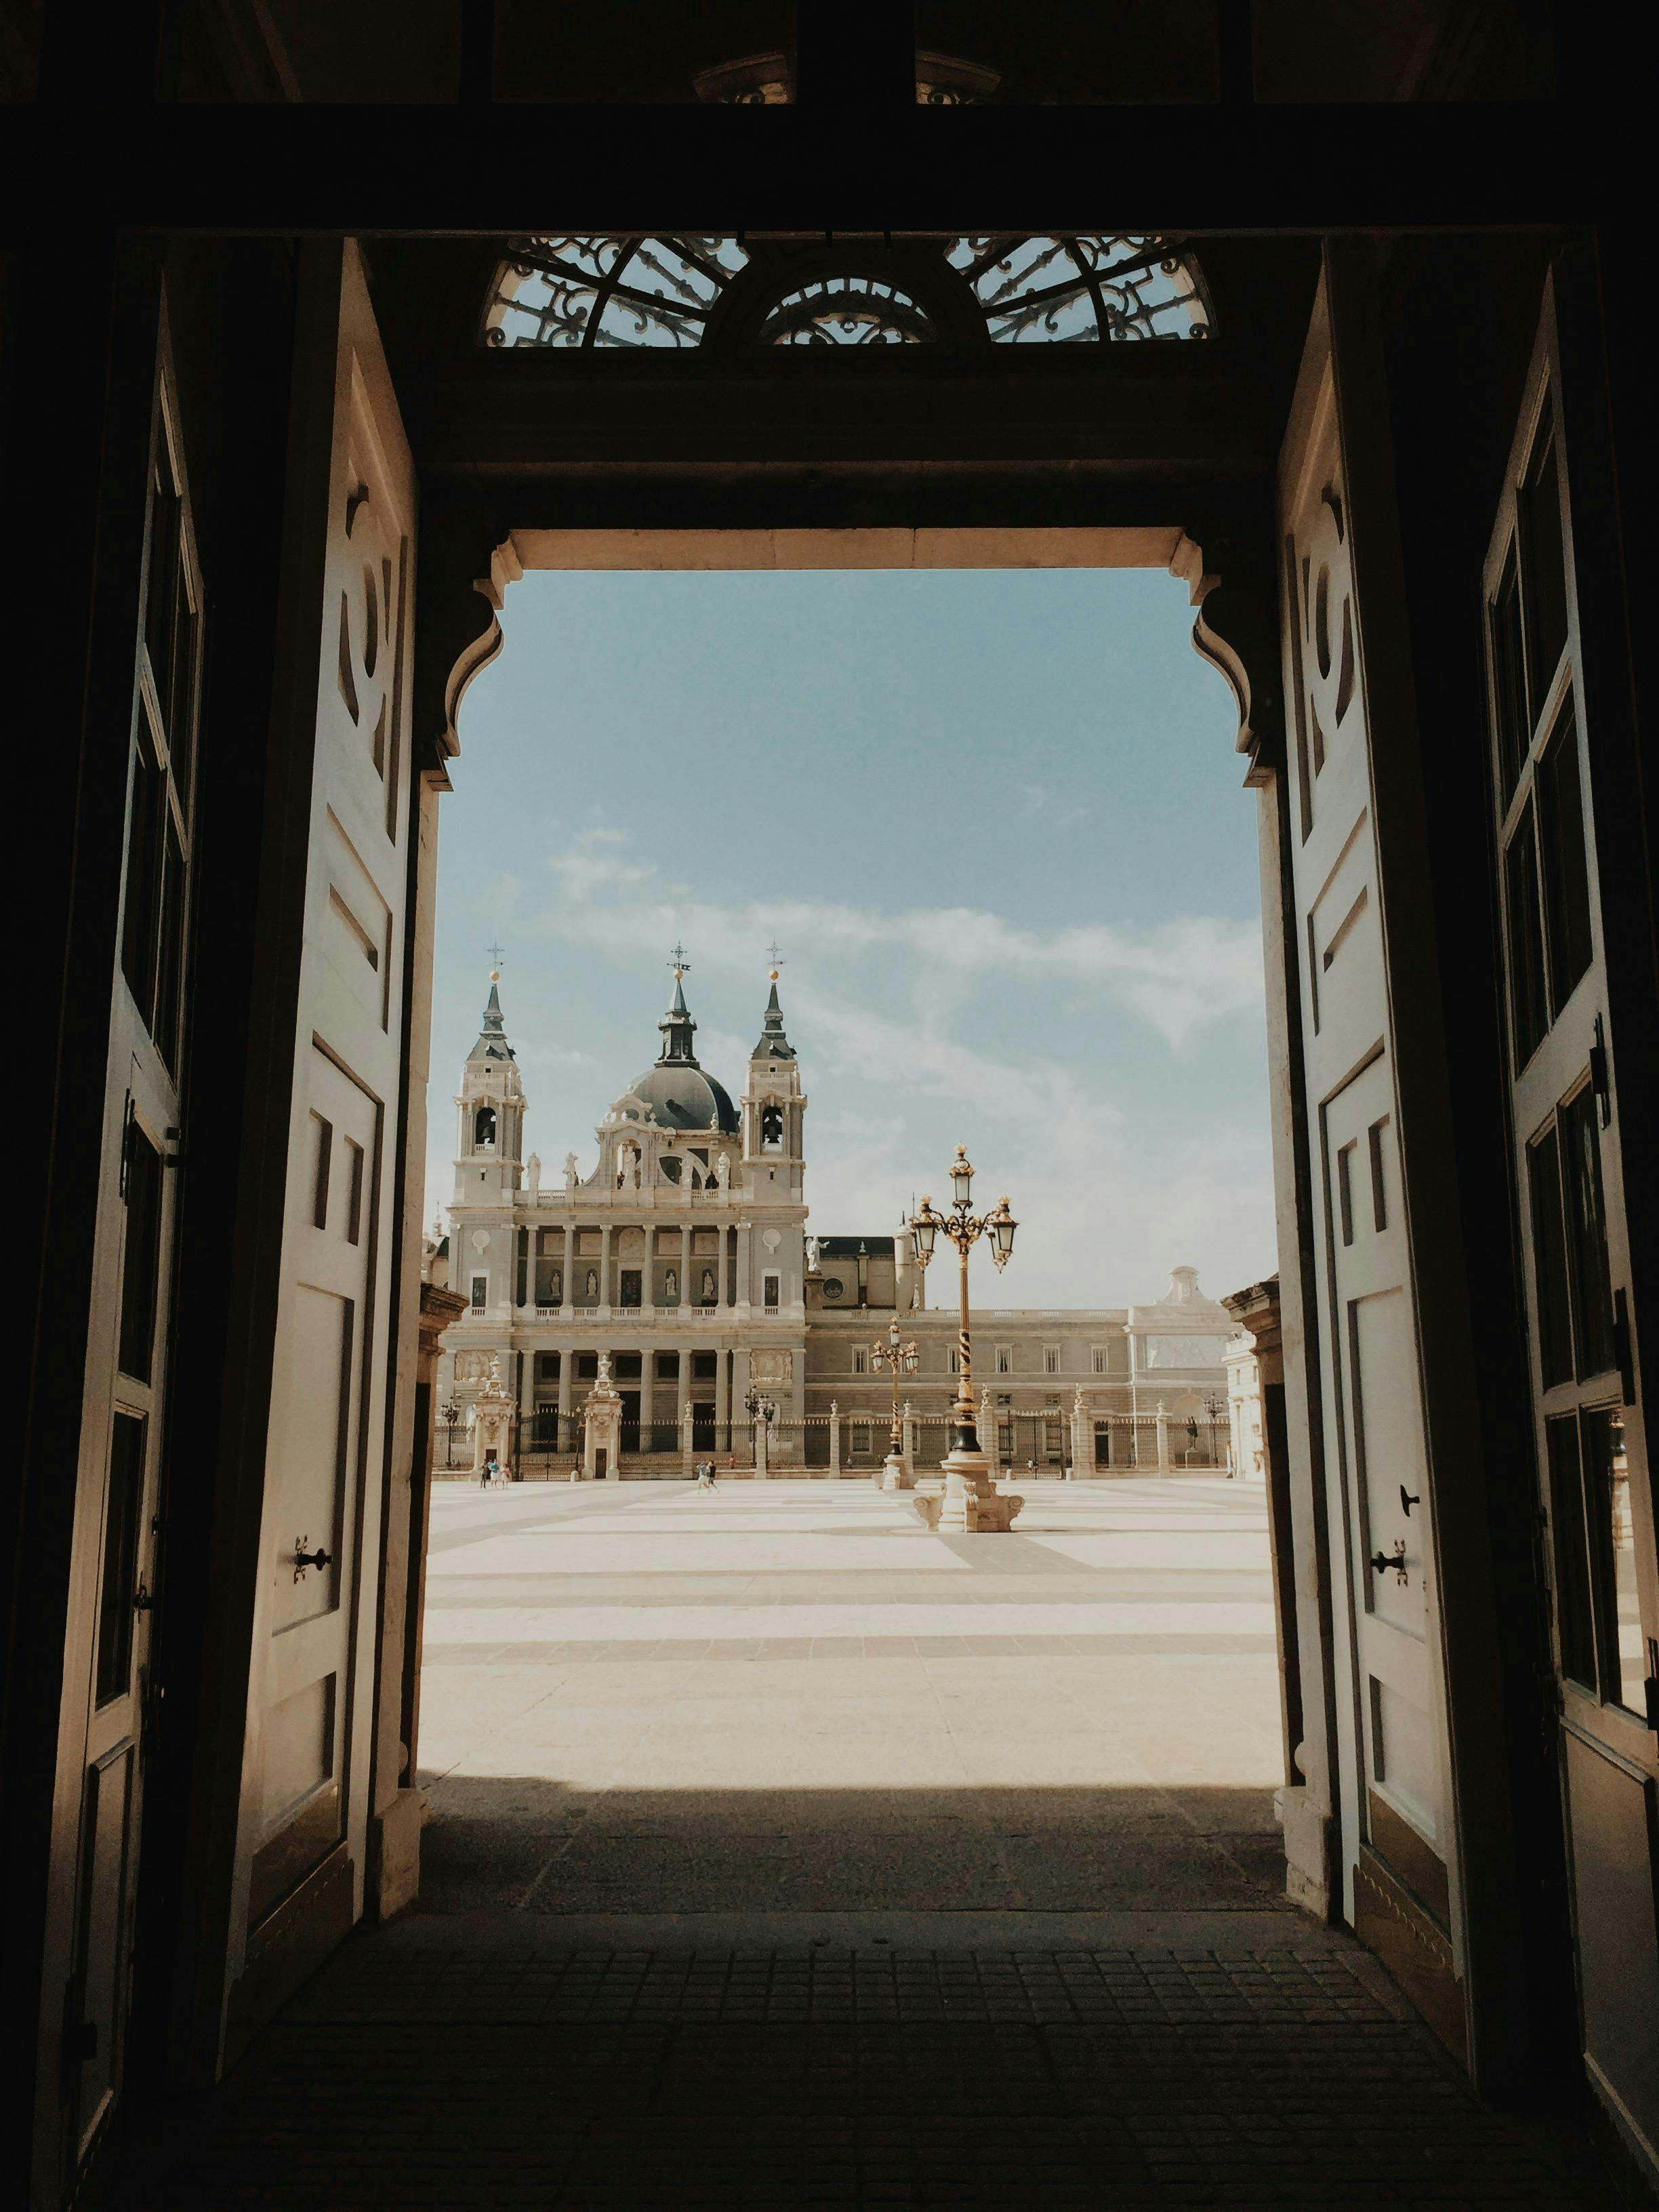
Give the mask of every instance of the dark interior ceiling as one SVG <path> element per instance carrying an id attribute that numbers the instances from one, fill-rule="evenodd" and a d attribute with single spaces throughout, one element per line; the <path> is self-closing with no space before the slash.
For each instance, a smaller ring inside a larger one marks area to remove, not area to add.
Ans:
<path id="1" fill-rule="evenodd" d="M 920 48 L 973 62 L 994 74 L 993 104 L 1184 104 L 1228 97 L 1226 35 L 1243 19 L 1234 0 L 916 0 L 910 24 L 889 0 L 185 0 L 170 92 L 189 101 L 454 102 L 475 67 L 494 101 L 647 105 L 696 102 L 702 74 L 751 56 L 793 52 L 798 18 L 821 17 L 852 81 L 857 81 L 860 40 L 901 32 Z M 1257 0 L 1249 32 L 1255 58 L 1249 95 L 1263 101 L 1374 101 L 1474 96 L 1487 100 L 1535 97 L 1547 78 L 1544 9 L 1526 0 Z M 26 0 L 0 0 L 0 15 L 19 18 L 18 51 L 28 43 L 37 10 Z"/>

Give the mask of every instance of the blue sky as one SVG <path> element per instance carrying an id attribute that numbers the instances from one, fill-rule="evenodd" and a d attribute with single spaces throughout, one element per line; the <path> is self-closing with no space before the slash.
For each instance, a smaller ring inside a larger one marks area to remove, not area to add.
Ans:
<path id="1" fill-rule="evenodd" d="M 569 1149 L 591 1169 L 595 1122 L 657 1053 L 672 945 L 684 939 L 700 1059 L 737 1096 L 761 1024 L 773 931 L 785 955 L 781 994 L 809 1094 L 807 1195 L 818 1233 L 888 1233 L 916 1192 L 942 1194 L 953 1145 L 966 1142 L 989 1199 L 1006 1188 L 1023 1229 L 1001 1285 L 986 1264 L 976 1295 L 1006 1304 L 1118 1304 L 1160 1296 L 1170 1266 L 1190 1261 L 1213 1295 L 1273 1269 L 1254 796 L 1242 788 L 1231 695 L 1193 650 L 1185 587 L 1150 571 L 530 574 L 507 594 L 504 650 L 465 696 L 453 794 L 441 802 L 428 1211 L 451 1194 L 453 1094 L 488 988 L 488 945 L 503 944 L 502 1001 L 531 1102 L 527 1130 L 551 1181 Z"/>

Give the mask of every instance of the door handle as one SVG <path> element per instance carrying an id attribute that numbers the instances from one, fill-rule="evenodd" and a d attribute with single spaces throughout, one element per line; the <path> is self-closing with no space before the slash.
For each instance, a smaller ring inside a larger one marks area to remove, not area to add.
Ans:
<path id="1" fill-rule="evenodd" d="M 1380 1575 L 1392 1569 L 1397 1574 L 1400 1585 L 1406 1586 L 1409 1579 L 1407 1571 L 1404 1539 L 1397 1540 L 1393 1553 L 1378 1553 L 1370 1556 L 1368 1562 L 1373 1571 Z"/>
<path id="2" fill-rule="evenodd" d="M 313 1567 L 320 1571 L 332 1563 L 331 1555 L 320 1547 L 314 1552 L 308 1549 L 309 1535 L 302 1535 L 297 1539 L 294 1555 L 294 1580 L 296 1584 L 301 1581 L 307 1569 Z"/>

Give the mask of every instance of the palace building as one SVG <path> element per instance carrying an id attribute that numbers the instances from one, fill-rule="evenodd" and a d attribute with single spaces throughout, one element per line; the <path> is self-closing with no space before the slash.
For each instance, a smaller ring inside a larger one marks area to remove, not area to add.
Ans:
<path id="1" fill-rule="evenodd" d="M 776 974 L 738 1102 L 700 1063 L 678 957 L 658 1059 L 617 1097 L 597 1130 L 598 1162 L 585 1174 L 573 1150 L 553 1183 L 525 1142 L 527 1101 L 493 975 L 480 1033 L 461 1074 L 447 1260 L 449 1285 L 469 1302 L 446 1335 L 434 1411 L 474 1431 L 479 1398 L 510 1395 L 517 1471 L 549 1473 L 581 1455 L 581 1407 L 608 1354 L 608 1376 L 622 1398 L 622 1474 L 678 1477 L 703 1452 L 771 1472 L 872 1473 L 889 1449 L 893 1391 L 876 1347 L 893 1318 L 915 1353 L 901 1388 L 903 1451 L 914 1465 L 942 1459 L 957 1372 L 955 1290 L 931 1311 L 908 1235 L 807 1236 L 805 1123 L 808 1100 L 779 1001 Z M 983 1310 L 974 1318 L 983 1443 L 1007 1464 L 1088 1474 L 1225 1464 L 1228 1313 L 1200 1292 L 1194 1268 L 1176 1267 L 1165 1297 L 1152 1304 L 1097 1310 Z"/>

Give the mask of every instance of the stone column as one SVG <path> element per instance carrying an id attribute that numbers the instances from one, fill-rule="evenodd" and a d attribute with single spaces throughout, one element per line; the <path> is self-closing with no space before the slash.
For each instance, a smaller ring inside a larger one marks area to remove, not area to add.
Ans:
<path id="1" fill-rule="evenodd" d="M 767 1480 L 769 1467 L 769 1425 L 763 1419 L 756 1419 L 751 1425 L 754 1441 L 755 1476 L 757 1480 Z"/>
<path id="2" fill-rule="evenodd" d="M 558 1416 L 556 1449 L 561 1451 L 572 1448 L 570 1438 L 570 1422 L 573 1405 L 574 1352 L 567 1347 L 561 1350 L 557 1400 Z"/>
<path id="3" fill-rule="evenodd" d="M 752 1224 L 741 1221 L 738 1225 L 737 1263 L 737 1310 L 746 1317 L 750 1308 L 752 1278 L 752 1257 L 750 1245 Z"/>
<path id="4" fill-rule="evenodd" d="M 677 1395 L 677 1418 L 679 1426 L 684 1472 L 690 1475 L 694 1462 L 693 1420 L 691 1407 L 691 1375 L 693 1355 L 690 1346 L 683 1344 L 678 1355 L 679 1363 Z"/>
<path id="5" fill-rule="evenodd" d="M 1073 1479 L 1079 1479 L 1093 1472 L 1093 1448 L 1092 1421 L 1082 1388 L 1079 1384 L 1075 1390 L 1072 1419 L 1072 1473 Z"/>
<path id="6" fill-rule="evenodd" d="M 829 1411 L 830 1437 L 830 1473 L 832 1480 L 840 1478 L 842 1462 L 840 1418 L 836 1401 L 832 1401 Z"/>
<path id="7" fill-rule="evenodd" d="M 1156 1411 L 1157 1455 L 1158 1469 L 1160 1476 L 1167 1474 L 1170 1469 L 1169 1436 L 1169 1417 L 1164 1402 L 1159 1400 Z"/>
<path id="8" fill-rule="evenodd" d="M 717 1249 L 716 1285 L 717 1310 L 725 1310 L 729 1293 L 726 1226 L 723 1223 L 717 1224 Z"/>
<path id="9" fill-rule="evenodd" d="M 728 1385 L 728 1358 L 725 1349 L 717 1349 L 714 1401 L 715 1407 L 715 1444 L 717 1455 L 722 1435 L 728 1435 L 731 1415 L 731 1394 Z"/>
<path id="10" fill-rule="evenodd" d="M 599 1277 L 599 1300 L 597 1317 L 609 1319 L 611 1309 L 611 1270 L 613 1256 L 613 1225 L 608 1221 L 602 1225 Z"/>
<path id="11" fill-rule="evenodd" d="M 692 1278 L 691 1274 L 692 1261 L 690 1223 L 680 1224 L 680 1247 L 678 1272 L 679 1291 L 679 1309 L 683 1312 L 691 1306 L 693 1300 Z"/>

